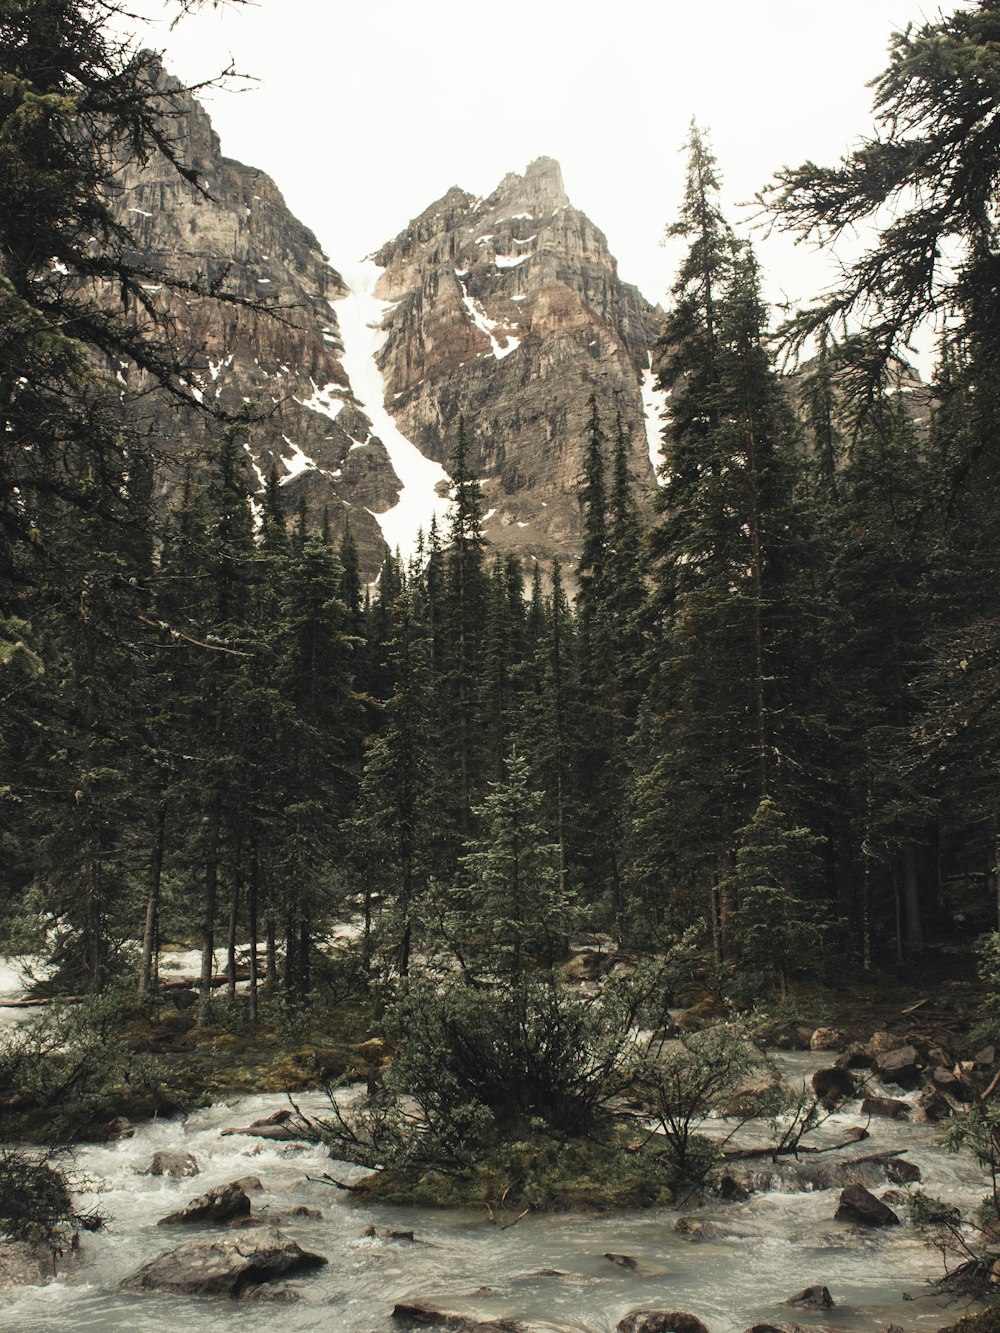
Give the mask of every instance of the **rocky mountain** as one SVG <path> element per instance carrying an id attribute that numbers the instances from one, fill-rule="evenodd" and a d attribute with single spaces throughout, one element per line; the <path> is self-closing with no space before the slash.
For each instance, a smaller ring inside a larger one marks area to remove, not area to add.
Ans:
<path id="1" fill-rule="evenodd" d="M 375 261 L 384 269 L 375 292 L 393 305 L 384 318 L 388 336 L 378 356 L 393 414 L 403 433 L 426 455 L 445 463 L 463 416 L 484 486 L 488 537 L 493 546 L 541 558 L 575 556 L 580 533 L 579 488 L 591 394 L 595 394 L 607 430 L 618 412 L 629 436 L 632 472 L 648 488 L 653 478 L 647 434 L 647 412 L 652 406 L 649 366 L 662 315 L 634 287 L 622 282 L 603 233 L 567 199 L 559 166 L 552 158 L 539 158 L 521 175 L 509 173 L 490 196 L 478 199 L 455 187 L 376 253 Z"/>
<path id="2" fill-rule="evenodd" d="M 355 399 L 341 361 L 343 350 L 334 303 L 349 297 L 346 285 L 324 256 L 315 236 L 291 214 L 274 182 L 262 172 L 222 156 L 219 141 L 201 104 L 165 73 L 159 82 L 166 128 L 184 166 L 195 169 L 200 189 L 184 180 L 162 155 L 145 164 L 125 163 L 117 176 L 116 212 L 132 232 L 136 262 L 200 284 L 218 282 L 241 298 L 270 307 L 270 312 L 195 296 L 151 281 L 146 291 L 158 314 L 169 320 L 177 344 L 194 348 L 192 390 L 197 398 L 234 412 L 250 404 L 259 416 L 247 443 L 260 490 L 273 464 L 290 510 L 304 497 L 316 522 L 327 508 L 335 530 L 349 517 L 368 573 L 376 571 L 386 549 L 374 513 L 396 503 L 400 485 L 385 451 Z M 150 414 L 176 465 L 165 465 L 157 482 L 161 498 L 168 500 L 182 480 L 184 459 L 200 455 L 216 426 L 196 411 L 183 410 L 160 393 L 138 400 L 137 411 Z"/>
<path id="3" fill-rule="evenodd" d="M 248 405 L 258 414 L 246 446 L 261 490 L 273 465 L 290 510 L 304 498 L 314 523 L 326 512 L 335 531 L 349 518 L 368 577 L 374 577 L 388 543 L 409 552 L 418 528 L 446 513 L 447 465 L 461 416 L 466 420 L 473 464 L 483 480 L 488 540 L 498 548 L 541 559 L 576 557 L 580 532 L 578 492 L 591 394 L 595 394 L 608 429 L 619 412 L 628 435 L 633 473 L 647 487 L 652 479 L 647 428 L 651 354 L 660 315 L 633 287 L 622 282 L 602 232 L 568 201 L 557 162 L 540 157 L 521 175 L 510 173 L 487 199 L 452 188 L 346 280 L 328 262 L 315 236 L 289 212 L 274 181 L 258 170 L 225 158 L 204 108 L 165 72 L 158 84 L 170 137 L 201 188 L 185 182 L 163 156 L 142 165 L 122 164 L 114 203 L 143 265 L 195 281 L 215 283 L 270 311 L 198 297 L 151 279 L 145 293 L 182 342 L 196 349 L 191 387 L 197 398 L 233 411 Z M 213 430 L 211 421 L 156 394 L 138 400 L 168 442 L 175 465 L 164 467 L 157 487 L 166 501 L 181 483 L 183 459 L 202 455 Z"/>

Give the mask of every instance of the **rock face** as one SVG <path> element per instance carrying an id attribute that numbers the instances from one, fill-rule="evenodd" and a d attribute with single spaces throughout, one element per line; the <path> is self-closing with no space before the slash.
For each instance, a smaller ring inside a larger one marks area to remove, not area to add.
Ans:
<path id="1" fill-rule="evenodd" d="M 652 481 L 641 388 L 662 319 L 636 289 L 621 281 L 603 233 L 566 197 L 559 165 L 541 157 L 521 175 L 509 173 L 489 197 L 478 200 L 456 186 L 378 252 L 375 261 L 384 269 L 375 294 L 397 304 L 385 315 L 386 340 L 380 354 L 389 402 L 400 429 L 425 455 L 446 464 L 463 416 L 471 445 L 471 463 L 483 481 L 487 537 L 493 546 L 540 558 L 575 556 L 581 527 L 578 497 L 590 396 L 595 393 L 607 430 L 618 411 L 629 438 L 630 470 L 647 488 Z"/>
<path id="2" fill-rule="evenodd" d="M 167 1252 L 146 1263 L 121 1283 L 122 1288 L 132 1290 L 157 1290 L 185 1294 L 238 1298 L 247 1289 L 292 1273 L 310 1270 L 327 1263 L 324 1257 L 304 1250 L 295 1242 L 275 1231 L 266 1236 L 241 1236 L 196 1241 Z"/>
<path id="3" fill-rule="evenodd" d="M 317 525 L 326 507 L 335 532 L 348 516 L 368 574 L 374 574 L 385 550 L 380 531 L 369 509 L 382 513 L 396 502 L 399 484 L 382 444 L 372 439 L 370 423 L 357 407 L 341 362 L 342 346 L 336 315 L 330 304 L 348 294 L 341 276 L 329 265 L 314 235 L 289 212 L 275 183 L 260 171 L 224 157 L 205 110 L 165 72 L 158 82 L 168 132 L 185 167 L 195 171 L 199 188 L 183 179 L 164 157 L 157 155 L 144 165 L 126 164 L 119 173 L 113 206 L 133 237 L 132 259 L 151 271 L 143 293 L 153 310 L 174 322 L 178 344 L 194 350 L 190 384 L 204 403 L 236 412 L 247 406 L 261 417 L 247 443 L 255 484 L 261 490 L 273 464 L 289 511 L 304 497 Z M 175 464 L 162 467 L 155 484 L 161 502 L 169 502 L 183 482 L 185 460 L 207 447 L 219 431 L 194 410 L 179 409 L 159 392 L 137 403 L 140 424 L 152 424 Z M 245 305 L 196 298 L 156 280 L 157 270 L 188 281 L 217 282 L 241 301 L 275 306 L 279 319 Z M 132 368 L 122 372 L 131 389 L 143 387 Z"/>

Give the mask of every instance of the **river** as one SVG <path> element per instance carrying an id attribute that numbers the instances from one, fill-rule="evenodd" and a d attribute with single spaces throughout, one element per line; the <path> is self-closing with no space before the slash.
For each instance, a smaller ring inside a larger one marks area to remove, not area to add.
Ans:
<path id="1" fill-rule="evenodd" d="M 200 1333 L 263 1330 L 386 1333 L 395 1301 L 419 1301 L 450 1311 L 520 1320 L 534 1328 L 609 1333 L 624 1314 L 636 1308 L 684 1309 L 700 1316 L 715 1333 L 736 1333 L 765 1318 L 847 1330 L 878 1330 L 892 1321 L 908 1330 L 937 1329 L 961 1313 L 928 1294 L 926 1280 L 940 1270 L 940 1259 L 910 1225 L 870 1232 L 833 1221 L 837 1190 L 754 1195 L 749 1202 L 690 1210 L 723 1226 L 725 1238 L 694 1243 L 673 1231 L 678 1211 L 660 1210 L 601 1217 L 530 1215 L 503 1231 L 480 1212 L 362 1206 L 314 1179 L 331 1165 L 321 1148 L 220 1134 L 280 1108 L 283 1099 L 270 1094 L 213 1106 L 181 1120 L 164 1120 L 138 1127 L 133 1137 L 114 1144 L 82 1147 L 74 1165 L 93 1185 L 81 1201 L 102 1207 L 112 1218 L 105 1231 L 84 1237 L 84 1258 L 75 1270 L 48 1286 L 7 1293 L 0 1325 L 17 1333 L 65 1332 L 132 1333 L 197 1326 Z M 253 1195 L 254 1213 L 305 1205 L 322 1210 L 323 1219 L 283 1224 L 282 1230 L 331 1261 L 314 1275 L 293 1280 L 304 1298 L 298 1304 L 275 1306 L 120 1292 L 118 1282 L 146 1259 L 209 1231 L 206 1227 L 160 1228 L 155 1221 L 206 1189 L 249 1174 L 260 1176 L 265 1192 Z M 903 1147 L 923 1171 L 926 1189 L 965 1206 L 985 1193 L 984 1173 L 968 1160 L 943 1151 L 938 1127 L 873 1120 L 863 1151 Z M 198 1177 L 176 1181 L 142 1174 L 159 1148 L 193 1152 L 202 1170 Z M 779 1302 L 813 1282 L 827 1285 L 837 1304 L 830 1312 L 783 1311 Z M 418 1244 L 362 1237 L 367 1225 L 414 1230 Z M 823 1132 L 836 1136 L 863 1121 L 855 1106 L 829 1120 Z M 786 1075 L 803 1078 L 823 1056 L 783 1056 Z M 639 1266 L 631 1272 L 604 1258 L 607 1251 L 630 1255 Z M 325 1098 L 317 1092 L 299 1099 L 305 1111 L 322 1112 Z"/>

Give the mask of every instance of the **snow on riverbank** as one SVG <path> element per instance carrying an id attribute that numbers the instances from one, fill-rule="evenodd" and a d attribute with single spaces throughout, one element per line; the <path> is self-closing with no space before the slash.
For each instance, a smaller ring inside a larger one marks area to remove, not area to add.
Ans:
<path id="1" fill-rule="evenodd" d="M 332 304 L 336 312 L 344 345 L 343 365 L 359 403 L 371 421 L 374 433 L 383 443 L 402 486 L 397 505 L 382 514 L 372 512 L 391 551 L 398 548 L 405 561 L 415 553 L 419 531 L 428 532 L 432 515 L 444 526 L 451 502 L 435 490 L 441 482 L 450 487 L 450 478 L 442 465 L 427 458 L 402 434 L 385 406 L 384 380 L 375 357 L 387 337 L 381 321 L 392 303 L 379 300 L 373 293 L 382 271 L 370 258 L 341 271 L 350 289 L 348 296 Z"/>

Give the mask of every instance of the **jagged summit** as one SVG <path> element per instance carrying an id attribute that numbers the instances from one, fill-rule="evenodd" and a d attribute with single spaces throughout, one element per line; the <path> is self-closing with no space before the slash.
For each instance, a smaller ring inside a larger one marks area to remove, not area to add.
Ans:
<path id="1" fill-rule="evenodd" d="M 580 532 L 578 493 L 590 394 L 596 393 L 609 426 L 618 412 L 630 436 L 633 473 L 647 483 L 651 477 L 641 386 L 658 331 L 659 315 L 633 286 L 621 282 L 604 234 L 568 200 L 558 162 L 541 156 L 520 173 L 508 173 L 493 192 L 480 200 L 453 188 L 380 249 L 375 259 L 384 270 L 377 291 L 393 307 L 386 317 L 387 338 L 380 354 L 388 398 L 399 426 L 425 455 L 447 463 L 460 415 L 465 417 L 490 513 L 486 536 L 497 546 L 539 558 L 575 558 Z"/>
<path id="2" fill-rule="evenodd" d="M 561 168 L 558 162 L 553 158 L 542 156 L 529 163 L 523 175 L 511 172 L 506 175 L 487 203 L 507 197 L 515 198 L 541 209 L 553 210 L 569 206 L 570 201 L 565 191 Z"/>

